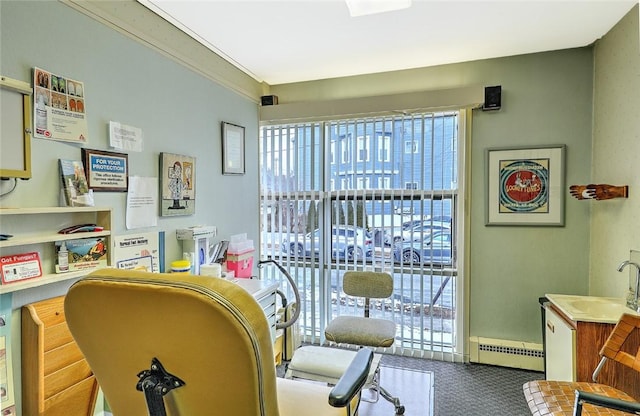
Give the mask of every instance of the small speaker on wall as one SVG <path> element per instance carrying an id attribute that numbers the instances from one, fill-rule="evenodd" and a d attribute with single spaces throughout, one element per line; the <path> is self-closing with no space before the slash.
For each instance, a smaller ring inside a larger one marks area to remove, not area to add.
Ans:
<path id="1" fill-rule="evenodd" d="M 482 109 L 486 111 L 493 110 L 497 110 L 501 108 L 501 86 L 488 86 L 490 87 L 485 87 L 484 102 Z"/>
<path id="2" fill-rule="evenodd" d="M 264 106 L 277 105 L 278 103 L 278 97 L 274 95 L 267 95 L 261 97 L 261 105 Z"/>

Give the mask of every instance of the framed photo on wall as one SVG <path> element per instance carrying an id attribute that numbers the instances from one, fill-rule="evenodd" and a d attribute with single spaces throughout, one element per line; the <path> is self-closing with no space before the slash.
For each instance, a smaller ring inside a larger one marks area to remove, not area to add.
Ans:
<path id="1" fill-rule="evenodd" d="M 160 178 L 161 202 L 161 216 L 169 216 L 192 215 L 195 213 L 195 186 L 196 171 L 195 158 L 190 156 L 168 153 L 160 153 L 160 170 L 159 174 Z"/>
<path id="2" fill-rule="evenodd" d="M 549 226 L 564 226 L 564 207 L 565 145 L 553 145 L 516 148 L 501 148 L 487 149 L 485 154 L 486 166 L 486 225 Z"/>
<path id="3" fill-rule="evenodd" d="M 240 126 L 225 122 L 222 122 L 222 153 L 223 157 L 222 164 L 222 173 L 225 175 L 241 175 L 245 174 L 245 128 Z"/>

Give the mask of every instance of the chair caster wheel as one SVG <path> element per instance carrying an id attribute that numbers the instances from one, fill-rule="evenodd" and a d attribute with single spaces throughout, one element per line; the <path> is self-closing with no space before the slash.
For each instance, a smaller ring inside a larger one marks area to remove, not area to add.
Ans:
<path id="1" fill-rule="evenodd" d="M 405 411 L 405 407 L 401 405 L 396 408 L 396 416 L 403 415 Z"/>

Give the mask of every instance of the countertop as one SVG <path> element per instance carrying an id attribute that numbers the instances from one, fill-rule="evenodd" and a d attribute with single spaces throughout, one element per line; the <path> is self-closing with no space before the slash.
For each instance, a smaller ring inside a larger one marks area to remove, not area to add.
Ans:
<path id="1" fill-rule="evenodd" d="M 587 296 L 550 294 L 545 294 L 546 297 L 556 308 L 570 319 L 574 321 L 605 323 L 613 324 L 617 323 L 623 313 L 627 313 L 637 315 L 639 314 L 626 306 L 625 298 Z"/>

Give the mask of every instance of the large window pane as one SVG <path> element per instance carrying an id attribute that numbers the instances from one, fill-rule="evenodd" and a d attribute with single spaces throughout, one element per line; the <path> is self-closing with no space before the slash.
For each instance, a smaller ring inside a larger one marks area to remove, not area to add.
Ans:
<path id="1" fill-rule="evenodd" d="M 308 341 L 320 342 L 325 321 L 339 315 L 361 313 L 362 305 L 355 303 L 342 292 L 342 274 L 347 270 L 369 269 L 388 271 L 393 275 L 395 287 L 393 299 L 377 303 L 372 314 L 394 319 L 398 324 L 396 351 L 418 351 L 423 355 L 452 352 L 455 348 L 457 255 L 456 243 L 458 118 L 458 112 L 450 112 L 277 126 L 266 126 L 261 129 L 261 163 L 262 255 L 273 258 L 286 266 L 301 288 L 302 299 L 300 324 Z"/>

